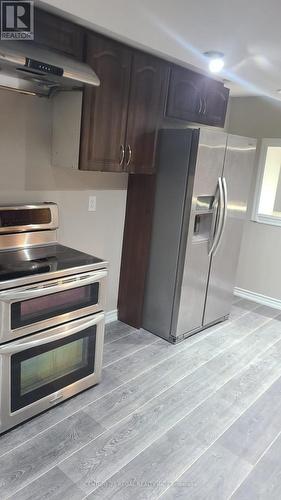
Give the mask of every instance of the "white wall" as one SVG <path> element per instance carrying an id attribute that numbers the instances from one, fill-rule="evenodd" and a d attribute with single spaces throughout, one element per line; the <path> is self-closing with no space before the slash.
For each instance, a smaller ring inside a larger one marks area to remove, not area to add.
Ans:
<path id="1" fill-rule="evenodd" d="M 110 265 L 107 307 L 108 311 L 116 309 L 118 286 L 126 197 L 127 174 L 117 174 L 82 172 L 50 167 L 50 143 L 51 123 L 50 103 L 47 99 L 16 94 L 5 91 L 0 91 L 0 203 L 34 201 L 54 201 L 58 203 L 60 211 L 60 220 L 59 241 L 64 244 L 109 260 Z M 88 212 L 88 197 L 91 193 L 97 196 L 97 212 Z"/>
<path id="2" fill-rule="evenodd" d="M 264 224 L 253 222 L 249 220 L 246 225 L 243 238 L 238 269 L 236 285 L 241 288 L 279 300 L 281 300 L 281 266 L 280 262 L 281 248 L 281 227 L 272 226 Z M 259 139 L 266 138 L 281 138 L 281 104 L 273 100 L 261 97 L 236 97 L 231 99 L 228 121 L 228 129 L 230 133 L 255 137 Z M 253 182 L 252 197 L 255 181 L 255 177 Z M 257 160 L 256 166 L 255 175 L 257 171 Z"/>

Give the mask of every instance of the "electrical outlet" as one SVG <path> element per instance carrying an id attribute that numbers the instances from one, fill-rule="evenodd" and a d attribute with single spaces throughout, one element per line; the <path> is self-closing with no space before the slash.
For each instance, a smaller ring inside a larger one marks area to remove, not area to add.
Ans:
<path id="1" fill-rule="evenodd" d="M 96 211 L 96 196 L 89 196 L 88 210 L 89 212 L 94 211 Z"/>

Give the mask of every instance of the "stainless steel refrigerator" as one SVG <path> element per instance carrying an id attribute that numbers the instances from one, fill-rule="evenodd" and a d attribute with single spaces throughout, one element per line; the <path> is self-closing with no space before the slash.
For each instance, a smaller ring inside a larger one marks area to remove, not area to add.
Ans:
<path id="1" fill-rule="evenodd" d="M 159 139 L 155 204 L 150 254 L 145 293 L 142 327 L 174 343 L 228 317 L 230 312 L 244 222 L 246 215 L 255 155 L 256 143 L 255 139 L 229 135 L 223 132 L 204 129 L 169 129 L 161 131 Z"/>

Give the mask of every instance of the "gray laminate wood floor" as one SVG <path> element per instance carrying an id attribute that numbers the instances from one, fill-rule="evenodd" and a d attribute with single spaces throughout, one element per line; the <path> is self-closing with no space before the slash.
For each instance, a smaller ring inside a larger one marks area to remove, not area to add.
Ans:
<path id="1" fill-rule="evenodd" d="M 281 498 L 281 326 L 280 311 L 261 306 L 249 301 L 235 299 L 231 320 L 200 333 L 175 346 L 171 345 L 147 332 L 135 330 L 119 322 L 107 325 L 105 342 L 103 380 L 101 384 L 71 399 L 0 437 L 0 498 L 27 499 L 112 499 L 116 500 L 159 499 L 203 499 L 268 500 Z"/>

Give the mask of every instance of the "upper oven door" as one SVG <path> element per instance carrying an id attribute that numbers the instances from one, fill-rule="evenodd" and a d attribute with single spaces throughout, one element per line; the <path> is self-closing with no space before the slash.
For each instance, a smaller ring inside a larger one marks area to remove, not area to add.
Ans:
<path id="1" fill-rule="evenodd" d="M 13 289 L 4 292 L 0 292 L 0 342 L 6 342 L 71 320 L 104 310 L 105 304 L 105 291 L 107 272 L 106 270 L 102 270 L 71 276 L 57 280 L 51 280 L 35 285 L 31 285 Z"/>

